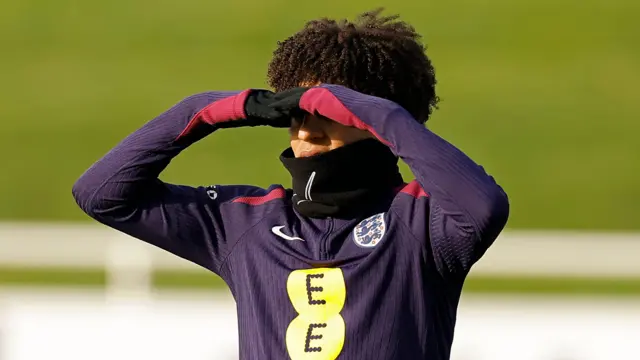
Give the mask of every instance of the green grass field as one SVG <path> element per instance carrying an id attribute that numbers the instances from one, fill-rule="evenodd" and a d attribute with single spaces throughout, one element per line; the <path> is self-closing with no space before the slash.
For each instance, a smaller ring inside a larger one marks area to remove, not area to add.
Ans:
<path id="1" fill-rule="evenodd" d="M 189 94 L 203 91 L 265 86 L 266 65 L 277 42 L 302 26 L 305 20 L 321 16 L 349 17 L 380 4 L 402 15 L 422 32 L 437 69 L 442 105 L 429 126 L 464 150 L 497 178 L 511 196 L 512 212 L 509 227 L 518 228 L 640 229 L 640 197 L 640 141 L 635 141 L 640 125 L 637 85 L 640 81 L 640 2 L 632 0 L 503 0 L 454 2 L 402 0 L 377 2 L 329 0 L 315 3 L 289 0 L 230 2 L 195 0 L 174 1 L 124 0 L 80 2 L 68 0 L 0 0 L 0 122 L 2 165 L 0 172 L 0 220 L 88 220 L 76 207 L 69 191 L 74 181 L 90 165 L 126 135 Z M 194 146 L 173 162 L 163 179 L 192 185 L 220 183 L 289 184 L 288 176 L 276 157 L 287 144 L 286 131 L 263 128 L 224 130 Z"/>

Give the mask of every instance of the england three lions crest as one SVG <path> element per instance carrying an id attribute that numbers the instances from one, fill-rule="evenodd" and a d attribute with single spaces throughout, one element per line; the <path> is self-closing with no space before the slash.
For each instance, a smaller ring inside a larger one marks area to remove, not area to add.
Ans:
<path id="1" fill-rule="evenodd" d="M 354 228 L 354 242 L 359 246 L 368 248 L 376 246 L 382 239 L 386 231 L 386 226 L 384 218 L 384 213 L 380 213 L 363 220 Z"/>

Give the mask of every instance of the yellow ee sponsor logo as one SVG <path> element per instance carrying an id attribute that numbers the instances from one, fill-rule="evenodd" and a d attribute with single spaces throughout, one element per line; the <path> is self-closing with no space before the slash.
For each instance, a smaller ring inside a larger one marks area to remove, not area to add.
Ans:
<path id="1" fill-rule="evenodd" d="M 317 269 L 294 270 L 289 276 L 287 282 L 287 290 L 289 298 L 298 315 L 288 326 L 286 334 L 286 344 L 288 352 L 292 360 L 333 360 L 337 358 L 343 348 L 345 337 L 345 322 L 340 314 L 346 299 L 346 288 L 343 274 L 341 269 L 333 268 L 316 268 Z"/>

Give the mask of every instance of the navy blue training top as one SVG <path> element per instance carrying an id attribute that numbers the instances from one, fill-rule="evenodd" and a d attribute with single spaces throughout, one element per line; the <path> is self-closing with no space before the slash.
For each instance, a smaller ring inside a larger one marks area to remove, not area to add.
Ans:
<path id="1" fill-rule="evenodd" d="M 302 217 L 291 205 L 291 192 L 278 184 L 265 189 L 246 185 L 227 185 L 192 187 L 165 183 L 157 178 L 173 158 L 192 143 L 216 130 L 216 122 L 242 118 L 245 92 L 207 92 L 188 97 L 126 138 L 85 172 L 73 187 L 74 197 L 84 211 L 99 222 L 165 250 L 218 274 L 228 284 L 237 304 L 241 359 L 344 360 L 449 359 L 453 338 L 457 307 L 464 280 L 471 267 L 485 252 L 505 226 L 509 211 L 508 199 L 499 185 L 478 165 L 457 148 L 417 122 L 399 104 L 334 85 L 322 85 L 305 92 L 299 107 L 312 113 L 317 112 L 342 123 L 370 131 L 408 164 L 416 179 L 398 190 L 391 204 L 372 217 L 348 219 Z M 199 136 L 184 136 L 199 131 Z"/>

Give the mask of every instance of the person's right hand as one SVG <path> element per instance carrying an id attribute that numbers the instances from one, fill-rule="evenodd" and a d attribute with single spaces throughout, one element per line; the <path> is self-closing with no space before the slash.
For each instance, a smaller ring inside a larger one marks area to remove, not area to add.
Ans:
<path id="1" fill-rule="evenodd" d="M 288 106 L 282 106 L 289 104 L 290 95 L 290 91 L 275 93 L 271 91 L 262 89 L 248 89 L 237 94 L 214 102 L 208 105 L 196 114 L 193 123 L 189 126 L 194 126 L 199 122 L 203 122 L 218 128 L 230 128 L 252 126 L 269 126 L 273 127 L 286 128 L 291 125 L 292 117 L 296 116 L 302 112 L 297 105 L 297 101 L 294 105 Z"/>

